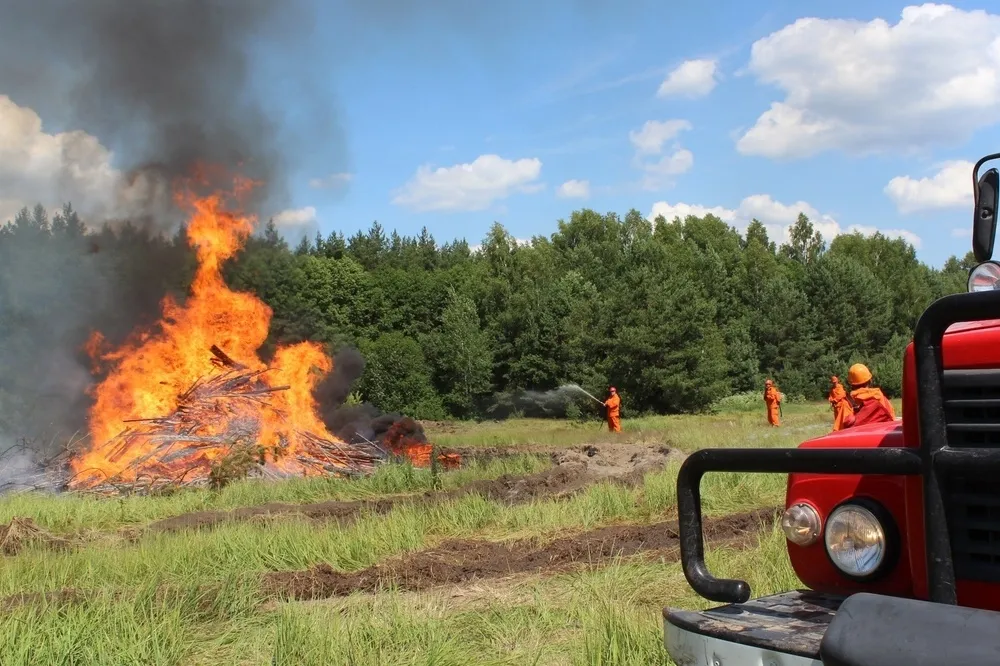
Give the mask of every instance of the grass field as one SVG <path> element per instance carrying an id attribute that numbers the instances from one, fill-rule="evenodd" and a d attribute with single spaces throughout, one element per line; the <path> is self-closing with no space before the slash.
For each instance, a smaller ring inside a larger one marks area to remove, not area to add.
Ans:
<path id="1" fill-rule="evenodd" d="M 787 447 L 827 432 L 831 415 L 826 405 L 787 405 L 782 429 L 768 428 L 762 412 L 624 420 L 624 432 L 612 437 L 597 424 L 522 420 L 499 423 L 430 423 L 427 435 L 440 445 L 462 449 L 467 465 L 443 474 L 438 488 L 429 471 L 397 464 L 363 480 L 303 479 L 274 484 L 244 481 L 215 492 L 185 491 L 168 496 L 112 499 L 24 494 L 0 498 L 0 522 L 14 521 L 0 545 L 6 553 L 0 575 L 0 660 L 4 664 L 589 664 L 670 664 L 662 645 L 661 608 L 666 605 L 707 606 L 688 587 L 677 562 L 676 538 L 668 522 L 674 516 L 676 452 L 727 446 Z M 784 476 L 711 474 L 704 482 L 705 511 L 712 517 L 710 563 L 720 574 L 748 579 L 756 595 L 796 587 L 780 530 L 765 523 L 766 510 L 784 502 Z M 599 453 L 593 458 L 580 451 L 590 444 Z"/>

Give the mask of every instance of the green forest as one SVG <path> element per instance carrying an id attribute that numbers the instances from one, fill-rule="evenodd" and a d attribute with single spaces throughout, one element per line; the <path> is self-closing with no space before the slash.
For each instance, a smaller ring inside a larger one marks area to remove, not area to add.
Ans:
<path id="1" fill-rule="evenodd" d="M 761 392 L 765 377 L 773 377 L 789 399 L 823 399 L 831 373 L 843 374 L 851 362 L 868 362 L 888 396 L 900 396 L 903 351 L 919 313 L 935 298 L 964 290 L 971 256 L 950 259 L 940 271 L 918 261 L 914 248 L 903 240 L 856 234 L 825 240 L 801 214 L 786 245 L 776 245 L 760 222 L 752 221 L 744 236 L 716 217 L 648 221 L 636 209 L 623 216 L 580 209 L 558 223 L 556 232 L 521 247 L 501 224 L 494 224 L 475 253 L 465 239 L 440 245 L 426 229 L 416 238 L 385 231 L 378 223 L 350 237 L 335 232 L 289 247 L 269 221 L 224 269 L 230 287 L 258 294 L 274 311 L 268 347 L 305 340 L 325 342 L 331 353 L 347 345 L 358 348 L 366 363 L 354 392 L 381 409 L 425 419 L 498 417 L 523 408 L 517 396 L 575 382 L 601 397 L 612 383 L 623 396 L 623 414 L 700 412 L 727 395 Z M 62 370 L 94 328 L 114 340 L 159 318 L 158 302 L 168 292 L 182 299 L 196 264 L 183 231 L 160 235 L 154 226 L 135 223 L 90 232 L 69 204 L 53 215 L 40 206 L 22 211 L 0 231 L 0 400 L 5 414 L 83 392 Z"/>

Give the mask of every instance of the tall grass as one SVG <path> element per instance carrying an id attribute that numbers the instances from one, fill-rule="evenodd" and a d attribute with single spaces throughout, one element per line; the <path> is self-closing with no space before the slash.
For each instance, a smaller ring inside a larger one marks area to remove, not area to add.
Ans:
<path id="1" fill-rule="evenodd" d="M 447 589 L 418 594 L 388 593 L 305 604 L 284 604 L 271 616 L 273 639 L 257 637 L 254 648 L 264 654 L 269 646 L 275 663 L 378 665 L 382 664 L 536 664 L 576 666 L 639 666 L 672 664 L 663 646 L 661 608 L 669 605 L 704 606 L 704 600 L 692 599 L 679 564 L 633 559 L 570 572 L 484 586 L 472 600 L 455 602 L 455 590 Z M 784 551 L 784 539 L 779 529 L 763 531 L 758 545 L 742 550 L 729 548 L 709 549 L 708 562 L 718 574 L 746 579 L 758 595 L 794 588 L 797 583 Z"/>
<path id="2" fill-rule="evenodd" d="M 143 581 L 126 596 L 107 592 L 94 594 L 84 602 L 67 604 L 55 600 L 35 602 L 0 614 L 0 660 L 4 665 L 83 664 L 132 666 L 136 664 L 169 665 L 186 663 L 193 654 L 210 649 L 219 639 L 218 626 L 231 628 L 250 619 L 259 607 L 254 587 L 247 581 L 229 581 L 209 597 L 197 585 L 176 589 L 165 595 L 158 578 L 153 577 Z"/>
<path id="3" fill-rule="evenodd" d="M 242 480 L 217 491 L 197 489 L 182 490 L 164 497 L 134 496 L 118 498 L 102 498 L 73 493 L 58 494 L 18 493 L 0 497 L 0 523 L 15 517 L 30 517 L 43 527 L 54 532 L 74 532 L 143 524 L 150 521 L 197 511 L 230 509 L 273 502 L 302 503 L 330 500 L 358 500 L 431 490 L 434 482 L 429 469 L 416 468 L 408 464 L 383 465 L 370 476 L 354 479 L 323 477 L 296 478 L 272 483 L 259 480 Z M 483 461 L 475 460 L 459 470 L 444 472 L 440 476 L 444 488 L 456 488 L 475 480 L 496 478 L 505 474 L 518 475 L 535 473 L 549 466 L 549 461 L 537 455 L 525 454 Z"/>

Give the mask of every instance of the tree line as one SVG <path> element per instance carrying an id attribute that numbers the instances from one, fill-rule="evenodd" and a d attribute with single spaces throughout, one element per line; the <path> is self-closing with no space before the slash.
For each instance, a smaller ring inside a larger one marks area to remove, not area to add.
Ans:
<path id="1" fill-rule="evenodd" d="M 734 393 L 761 392 L 764 379 L 771 376 L 788 397 L 824 398 L 830 374 L 843 374 L 852 362 L 865 361 L 889 396 L 901 395 L 902 354 L 918 315 L 935 298 L 964 290 L 972 255 L 951 259 L 939 270 L 922 263 L 906 240 L 854 234 L 824 240 L 804 214 L 799 216 L 786 243 L 777 245 L 754 219 L 743 235 L 713 215 L 651 222 L 634 209 L 623 216 L 576 210 L 550 235 L 520 246 L 501 224 L 494 224 L 475 253 L 465 239 L 439 244 L 425 228 L 416 238 L 388 232 L 378 223 L 349 237 L 335 231 L 290 247 L 270 221 L 223 270 L 230 288 L 254 292 L 274 310 L 267 348 L 309 339 L 327 344 L 331 353 L 346 345 L 358 347 L 367 361 L 356 392 L 380 408 L 426 419 L 490 417 L 501 413 L 517 394 L 577 383 L 600 396 L 610 384 L 619 388 L 625 414 L 694 412 Z M 0 406 L 27 402 L 51 349 L 78 348 L 94 327 L 119 340 L 136 325 L 157 320 L 159 299 L 168 292 L 183 299 L 196 264 L 182 229 L 171 235 L 158 234 L 150 225 L 126 224 L 89 231 L 69 204 L 52 216 L 41 206 L 23 210 L 0 230 Z"/>

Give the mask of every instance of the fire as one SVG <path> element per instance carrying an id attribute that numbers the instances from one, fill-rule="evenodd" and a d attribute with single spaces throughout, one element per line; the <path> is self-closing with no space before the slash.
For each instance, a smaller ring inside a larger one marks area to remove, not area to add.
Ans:
<path id="1" fill-rule="evenodd" d="M 432 445 L 418 439 L 413 435 L 417 430 L 416 422 L 408 418 L 403 418 L 391 426 L 384 439 L 386 445 L 393 454 L 402 457 L 407 457 L 417 466 L 430 466 L 433 452 Z M 461 460 L 459 455 L 454 453 L 439 454 L 439 461 L 444 468 L 451 468 L 458 466 Z"/>
<path id="2" fill-rule="evenodd" d="M 138 331 L 118 349 L 109 349 L 100 333 L 94 333 L 86 346 L 98 370 L 102 365 L 109 373 L 92 391 L 94 402 L 89 414 L 90 448 L 71 459 L 72 487 L 90 487 L 112 479 L 131 482 L 144 475 L 179 477 L 190 474 L 205 478 L 214 462 L 231 450 L 233 439 L 254 439 L 256 444 L 272 452 L 267 463 L 283 474 L 323 473 L 348 464 L 347 445 L 330 434 L 318 416 L 312 388 L 333 366 L 320 345 L 309 342 L 278 348 L 270 368 L 257 355 L 267 336 L 273 311 L 253 294 L 229 290 L 219 270 L 242 246 L 256 225 L 256 218 L 236 212 L 240 202 L 255 184 L 238 178 L 232 191 L 198 195 L 194 188 L 205 184 L 203 177 L 182 184 L 176 191 L 175 200 L 190 216 L 186 237 L 196 252 L 198 265 L 188 299 L 181 305 L 168 296 L 161 302 L 162 318 L 154 330 Z M 136 426 L 135 421 L 157 419 L 156 428 Z"/>

